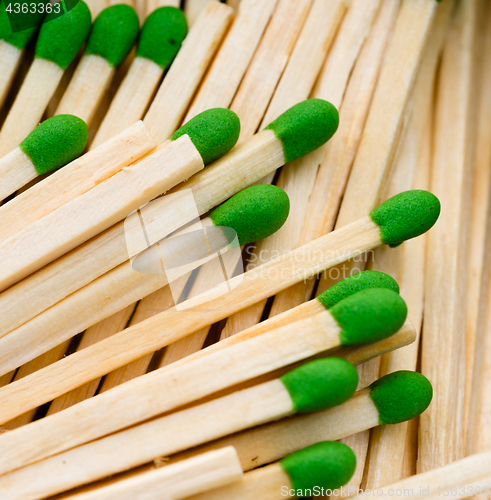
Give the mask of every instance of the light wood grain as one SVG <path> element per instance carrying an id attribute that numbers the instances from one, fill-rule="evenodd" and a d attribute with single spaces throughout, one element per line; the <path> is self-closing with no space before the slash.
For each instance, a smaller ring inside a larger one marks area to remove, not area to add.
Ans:
<path id="1" fill-rule="evenodd" d="M 0 107 L 3 105 L 21 61 L 24 51 L 8 43 L 4 40 L 0 40 Z"/>
<path id="2" fill-rule="evenodd" d="M 51 97 L 54 93 L 59 82 L 63 74 L 63 70 L 56 64 L 50 61 L 36 57 L 31 65 L 13 104 L 0 131 L 0 158 L 10 152 L 18 146 L 39 123 Z"/>
<path id="3" fill-rule="evenodd" d="M 434 386 L 435 396 L 428 412 L 421 416 L 418 464 L 418 471 L 423 472 L 464 457 L 463 435 L 465 378 L 465 312 L 462 305 L 465 301 L 466 265 L 472 179 L 472 158 L 474 77 L 473 70 L 474 44 L 477 2 L 471 1 L 459 5 L 444 51 L 437 94 L 435 117 L 435 134 L 430 189 L 439 198 L 444 209 L 438 222 L 428 236 L 426 285 L 425 290 L 425 319 L 423 329 L 422 372 Z M 455 104 L 449 107 L 451 101 Z"/>
<path id="4" fill-rule="evenodd" d="M 187 20 L 189 26 L 192 26 L 194 24 L 206 5 L 208 0 L 186 0 L 184 4 L 184 10 Z"/>
<path id="5" fill-rule="evenodd" d="M 57 209 L 61 206 L 91 189 L 101 182 L 120 171 L 154 148 L 155 142 L 141 122 L 137 122 L 117 136 L 95 150 L 80 157 L 27 190 L 12 200 L 0 207 L 0 240 L 4 240 Z"/>
<path id="6" fill-rule="evenodd" d="M 4 199 L 37 177 L 37 172 L 30 158 L 19 148 L 15 148 L 15 149 L 0 159 L 0 200 Z"/>
<path id="7" fill-rule="evenodd" d="M 278 0 L 244 0 L 241 4 L 233 23 L 222 44 L 215 58 L 201 84 L 198 91 L 184 120 L 185 123 L 201 112 L 214 107 L 229 107 L 240 84 L 276 6 Z"/>
<path id="8" fill-rule="evenodd" d="M 152 12 L 158 8 L 165 6 L 172 6 L 178 8 L 180 7 L 180 0 L 147 0 L 146 3 L 146 14 L 147 16 Z"/>
<path id="9" fill-rule="evenodd" d="M 100 12 L 108 6 L 109 6 L 109 2 L 106 0 L 87 0 L 87 6 L 88 6 L 91 13 L 92 20 L 93 19 L 94 19 L 98 16 Z"/>
<path id="10" fill-rule="evenodd" d="M 264 34 L 230 107 L 239 117 L 241 121 L 241 130 L 239 142 L 248 139 L 255 133 L 261 122 L 264 114 L 294 47 L 312 4 L 312 0 L 279 0 L 272 18 Z"/>
<path id="11" fill-rule="evenodd" d="M 84 54 L 77 67 L 74 74 L 67 87 L 55 112 L 56 115 L 63 114 L 71 114 L 79 117 L 90 127 L 92 120 L 104 94 L 108 89 L 112 79 L 115 75 L 116 69 L 108 63 L 108 61 L 101 56 L 89 54 Z"/>
<path id="12" fill-rule="evenodd" d="M 136 165 L 127 168 L 101 183 L 82 195 L 60 207 L 52 213 L 11 237 L 0 245 L 0 254 L 5 260 L 5 271 L 0 274 L 0 289 L 5 289 L 108 228 L 142 206 L 200 170 L 204 167 L 201 156 L 189 137 L 185 135 L 172 142 L 168 143 L 166 147 L 156 151 Z M 45 238 L 46 234 L 50 235 L 49 239 Z"/>
<path id="13" fill-rule="evenodd" d="M 109 500 L 113 499 L 124 500 L 152 500 L 166 498 L 165 494 L 173 500 L 179 500 L 215 489 L 239 480 L 243 475 L 236 451 L 231 447 L 215 451 L 188 460 L 139 475 L 135 477 L 118 481 L 109 486 L 96 488 L 91 492 L 69 495 L 63 498 L 75 500 Z"/>
<path id="14" fill-rule="evenodd" d="M 159 144 L 168 139 L 181 122 L 194 95 L 231 21 L 233 10 L 229 7 L 214 0 L 210 0 L 205 7 L 183 43 L 182 47 L 167 74 L 144 118 L 144 122 L 150 132 Z M 192 60 L 193 64 L 188 63 Z"/>

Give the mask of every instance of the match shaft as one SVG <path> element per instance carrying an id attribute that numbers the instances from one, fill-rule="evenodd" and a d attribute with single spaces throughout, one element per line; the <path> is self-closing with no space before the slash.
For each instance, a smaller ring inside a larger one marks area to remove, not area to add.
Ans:
<path id="1" fill-rule="evenodd" d="M 2 106 L 9 91 L 13 80 L 21 61 L 24 51 L 10 44 L 3 40 L 0 40 L 0 106 Z"/>
<path id="2" fill-rule="evenodd" d="M 4 199 L 26 184 L 38 175 L 31 160 L 20 148 L 16 148 L 5 156 L 0 159 L 0 200 Z"/>

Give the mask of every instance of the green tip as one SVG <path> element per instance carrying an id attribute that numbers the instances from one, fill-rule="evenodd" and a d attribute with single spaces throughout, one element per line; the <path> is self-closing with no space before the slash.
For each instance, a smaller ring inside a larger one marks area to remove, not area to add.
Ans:
<path id="1" fill-rule="evenodd" d="M 323 145 L 333 136 L 337 129 L 339 124 L 339 117 L 337 109 L 330 103 L 324 100 L 318 99 L 310 99 L 293 106 L 271 123 L 266 128 L 274 131 L 276 137 L 282 141 L 286 162 L 290 162 L 308 154 Z"/>
<path id="2" fill-rule="evenodd" d="M 387 200 L 374 210 L 370 214 L 371 219 L 380 226 L 381 239 L 383 243 L 392 246 L 396 246 L 407 240 L 418 236 L 429 230 L 436 222 L 439 216 L 441 208 L 440 203 L 437 197 L 431 193 L 423 190 L 410 190 L 399 194 Z"/>
<path id="3" fill-rule="evenodd" d="M 407 308 L 403 299 L 394 291 L 382 288 L 372 288 L 363 290 L 341 301 L 329 310 L 342 330 L 340 334 L 340 340 L 342 345 L 348 346 L 365 344 L 381 340 L 390 336 L 401 328 L 407 316 Z"/>
<path id="4" fill-rule="evenodd" d="M 373 270 L 366 270 L 352 275 L 342 280 L 328 289 L 320 295 L 317 298 L 326 309 L 330 309 L 340 301 L 363 290 L 370 288 L 384 288 L 400 293 L 399 286 L 393 278 L 385 273 Z"/>
<path id="5" fill-rule="evenodd" d="M 432 400 L 433 392 L 432 386 L 428 379 L 419 373 L 410 371 L 398 371 L 389 374 L 379 379 L 369 386 L 370 390 L 370 396 L 379 412 L 379 418 L 380 424 L 397 424 L 415 418 L 426 410 Z"/>
<path id="6" fill-rule="evenodd" d="M 86 145 L 88 137 L 88 128 L 84 121 L 77 117 L 72 115 L 57 115 L 45 121 L 32 131 L 20 145 L 20 149 L 30 158 L 39 176 L 62 167 L 76 158 L 82 153 Z"/>
<path id="7" fill-rule="evenodd" d="M 332 357 L 316 360 L 305 364 L 287 373 L 280 378 L 291 396 L 294 410 L 298 413 L 307 413 L 326 409 L 341 404 L 350 398 L 356 390 L 358 383 L 358 372 L 347 360 Z"/>
<path id="8" fill-rule="evenodd" d="M 47 14 L 41 27 L 35 50 L 36 57 L 42 58 L 56 63 L 60 68 L 64 70 L 69 66 L 84 43 L 89 33 L 91 25 L 91 16 L 90 11 L 87 6 L 82 0 L 78 0 L 75 6 L 68 10 L 67 1 L 63 0 L 60 3 L 64 13 L 60 14 L 53 12 Z"/>
<path id="9" fill-rule="evenodd" d="M 166 6 L 157 9 L 149 15 L 144 24 L 141 32 L 137 52 L 137 56 L 146 58 L 151 60 L 157 64 L 163 69 L 168 67 L 178 52 L 187 34 L 188 29 L 186 18 L 182 10 L 170 6 Z"/>
<path id="10" fill-rule="evenodd" d="M 44 15 L 44 9 L 49 0 L 35 0 L 36 9 L 33 9 L 32 0 L 4 0 L 0 2 L 0 39 L 22 50 L 34 37 L 43 21 Z M 7 2 L 11 8 L 11 12 L 7 13 Z M 19 6 L 18 13 L 15 12 L 17 3 Z"/>
<path id="11" fill-rule="evenodd" d="M 305 448 L 286 457 L 280 461 L 280 465 L 290 478 L 292 489 L 296 491 L 296 496 L 300 497 L 305 495 L 310 496 L 308 490 L 312 491 L 316 488 L 333 491 L 346 484 L 351 478 L 355 471 L 356 465 L 356 457 L 353 451 L 345 444 L 338 442 L 331 442 L 325 441 Z"/>
<path id="12" fill-rule="evenodd" d="M 237 115 L 233 111 L 223 108 L 213 108 L 199 114 L 184 125 L 172 135 L 171 140 L 175 140 L 184 135 L 188 135 L 200 154 L 206 166 L 221 157 L 234 147 L 239 137 L 240 131 L 240 121 Z"/>
<path id="13" fill-rule="evenodd" d="M 245 189 L 238 193 L 212 212 L 210 216 L 215 226 L 220 226 L 234 229 L 241 246 L 268 237 L 282 227 L 288 217 L 290 204 L 287 194 L 281 189 L 272 185 L 256 185 Z"/>
<path id="14" fill-rule="evenodd" d="M 86 46 L 85 53 L 100 56 L 107 60 L 110 65 L 114 67 L 119 67 L 123 62 L 134 44 L 139 31 L 139 20 L 135 11 L 131 6 L 124 4 L 116 4 L 105 9 L 99 14 L 94 23 Z"/>

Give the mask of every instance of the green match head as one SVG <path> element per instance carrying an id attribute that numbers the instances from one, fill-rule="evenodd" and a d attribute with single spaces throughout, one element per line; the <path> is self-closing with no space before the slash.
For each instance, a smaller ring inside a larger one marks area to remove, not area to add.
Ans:
<path id="1" fill-rule="evenodd" d="M 311 361 L 287 373 L 280 378 L 291 396 L 294 410 L 298 413 L 307 413 L 326 409 L 341 404 L 350 398 L 356 390 L 358 383 L 358 372 L 347 360 L 331 357 Z"/>
<path id="2" fill-rule="evenodd" d="M 38 174 L 41 175 L 57 169 L 67 164 L 79 156 L 83 151 L 86 145 L 88 137 L 88 128 L 84 121 L 77 117 L 72 115 L 57 115 L 43 122 L 29 134 L 19 146 L 22 151 L 30 158 Z"/>
<path id="3" fill-rule="evenodd" d="M 233 111 L 223 108 L 214 108 L 205 111 L 199 114 L 184 125 L 172 135 L 171 140 L 175 140 L 184 135 L 188 135 L 201 156 L 205 165 L 213 162 L 231 150 L 235 145 L 239 137 L 240 131 L 240 121 L 237 115 Z"/>
<path id="4" fill-rule="evenodd" d="M 291 482 L 291 488 L 297 492 L 297 496 L 303 496 L 306 491 L 313 491 L 315 487 L 332 491 L 337 489 L 346 484 L 351 478 L 355 471 L 356 465 L 356 457 L 353 451 L 345 444 L 338 442 L 331 442 L 325 441 L 305 448 L 286 457 L 280 461 L 280 465 L 290 478 Z"/>
<path id="5" fill-rule="evenodd" d="M 241 246 L 266 238 L 278 230 L 285 222 L 289 213 L 290 204 L 288 196 L 282 189 L 272 185 L 256 185 L 245 189 L 238 193 L 212 212 L 210 216 L 215 226 L 220 226 L 234 229 Z"/>
<path id="6" fill-rule="evenodd" d="M 11 3 L 11 12 L 7 14 L 6 5 L 7 1 L 0 1 L 0 39 L 22 50 L 33 38 L 38 31 L 39 27 L 43 21 L 44 15 L 42 12 L 33 12 L 31 7 L 32 1 L 28 0 L 19 0 Z M 36 3 L 39 8 L 35 10 L 40 10 L 50 0 L 38 0 Z M 19 4 L 19 12 L 15 13 L 15 4 Z"/>
<path id="7" fill-rule="evenodd" d="M 90 11 L 87 6 L 82 0 L 78 0 L 75 6 L 68 10 L 67 7 L 67 0 L 61 0 L 60 4 L 65 13 L 60 15 L 53 11 L 47 14 L 41 27 L 35 50 L 36 57 L 42 58 L 56 63 L 60 68 L 64 70 L 69 66 L 84 43 L 89 33 L 91 25 L 91 16 Z"/>
<path id="8" fill-rule="evenodd" d="M 286 162 L 290 162 L 308 154 L 326 143 L 333 135 L 336 131 L 339 124 L 339 117 L 337 109 L 330 103 L 324 100 L 318 99 L 309 99 L 295 105 L 286 111 L 270 124 L 266 128 L 274 131 L 276 137 L 282 141 Z"/>
<path id="9" fill-rule="evenodd" d="M 429 230 L 436 222 L 439 216 L 441 207 L 438 198 L 431 193 L 423 190 L 410 190 L 391 197 L 370 213 L 371 219 L 380 226 L 381 239 L 383 243 L 392 246 L 396 246 L 407 240 L 418 236 Z"/>
<path id="10" fill-rule="evenodd" d="M 151 60 L 164 69 L 168 67 L 178 52 L 187 34 L 188 29 L 186 18 L 182 10 L 171 6 L 167 6 L 156 9 L 148 16 L 144 24 L 141 32 L 137 50 L 137 56 L 146 58 Z"/>
<path id="11" fill-rule="evenodd" d="M 370 392 L 370 397 L 379 411 L 379 418 L 380 424 L 395 424 L 410 420 L 418 416 L 426 410 L 432 400 L 433 392 L 432 386 L 428 379 L 419 373 L 410 371 L 398 371 L 389 374 L 379 379 L 369 386 Z"/>
<path id="12" fill-rule="evenodd" d="M 328 289 L 316 298 L 318 299 L 326 309 L 329 309 L 342 300 L 363 290 L 370 288 L 385 288 L 393 291 L 399 293 L 399 286 L 393 278 L 385 273 L 373 270 L 366 270 L 352 275 L 342 280 Z"/>
<path id="13" fill-rule="evenodd" d="M 94 22 L 86 47 L 85 53 L 100 56 L 107 60 L 110 65 L 114 67 L 119 67 L 123 62 L 134 44 L 139 31 L 139 20 L 135 11 L 131 6 L 124 4 L 118 4 L 106 8 L 99 14 Z"/>
<path id="14" fill-rule="evenodd" d="M 394 291 L 382 288 L 372 288 L 363 290 L 341 301 L 332 307 L 329 312 L 335 319 L 342 330 L 340 334 L 340 340 L 342 345 L 348 346 L 366 344 L 387 338 L 396 332 L 402 327 L 407 315 L 407 308 L 403 299 Z"/>

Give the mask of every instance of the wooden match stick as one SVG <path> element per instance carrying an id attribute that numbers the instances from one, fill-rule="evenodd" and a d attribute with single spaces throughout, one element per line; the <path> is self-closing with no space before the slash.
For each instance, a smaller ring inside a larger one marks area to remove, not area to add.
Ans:
<path id="1" fill-rule="evenodd" d="M 2 277 L 0 273 L 0 288 L 4 289 L 11 285 L 118 222 L 129 214 L 200 170 L 230 150 L 235 144 L 239 134 L 240 124 L 236 115 L 231 111 L 219 108 L 201 114 L 173 135 L 171 141 L 137 164 L 118 173 L 7 240 L 0 247 L 0 253 L 6 256 L 9 269 Z M 213 134 L 207 134 L 207 127 L 213 127 Z M 44 239 L 46 234 L 51 234 L 49 240 Z"/>
<path id="2" fill-rule="evenodd" d="M 128 479 L 119 480 L 111 485 L 98 487 L 88 492 L 64 496 L 68 500 L 133 500 L 142 496 L 162 499 L 163 492 L 172 500 L 178 500 L 209 491 L 237 481 L 243 476 L 242 469 L 236 453 L 233 447 L 228 447 L 221 450 L 217 450 L 182 462 L 144 473 Z"/>
<path id="3" fill-rule="evenodd" d="M 87 126 L 83 120 L 71 115 L 61 115 L 47 120 L 32 131 L 20 145 L 10 153 L 0 159 L 0 200 L 4 199 L 40 175 L 59 169 L 79 156 L 85 148 L 87 142 L 88 132 Z"/>
<path id="4" fill-rule="evenodd" d="M 86 45 L 84 55 L 78 64 L 74 74 L 67 87 L 54 114 L 70 114 L 80 117 L 90 126 L 95 113 L 116 72 L 117 68 L 123 63 L 134 43 L 139 31 L 139 22 L 137 14 L 132 7 L 124 4 L 117 4 L 104 9 L 96 18 Z"/>
<path id="5" fill-rule="evenodd" d="M 200 14 L 204 9 L 206 5 L 208 0 L 186 0 L 184 7 L 184 11 L 186 15 L 187 21 L 189 26 L 192 26 L 196 21 Z"/>
<path id="6" fill-rule="evenodd" d="M 430 188 L 441 194 L 447 206 L 444 217 L 437 226 L 435 233 L 428 238 L 426 283 L 425 290 L 425 319 L 423 327 L 422 371 L 435 385 L 435 403 L 427 414 L 421 418 L 418 454 L 418 472 L 423 472 L 464 457 L 463 425 L 464 420 L 465 362 L 465 311 L 462 305 L 465 295 L 467 265 L 468 231 L 470 223 L 471 182 L 472 174 L 471 154 L 474 135 L 474 112 L 473 101 L 475 80 L 473 69 L 475 26 L 477 19 L 477 2 L 471 1 L 459 5 L 444 51 L 439 80 L 435 116 L 435 134 Z M 438 359 L 438 370 L 434 365 L 434 359 Z M 454 102 L 452 109 L 448 108 L 450 101 Z"/>
<path id="7" fill-rule="evenodd" d="M 232 291 L 222 296 L 222 289 L 211 291 L 187 302 L 187 308 L 182 311 L 167 311 L 73 355 L 50 367 L 37 373 L 35 378 L 49 376 L 49 384 L 38 382 L 25 383 L 29 377 L 0 391 L 3 413 L 2 418 L 13 417 L 28 410 L 25 406 L 38 405 L 145 355 L 236 312 L 301 280 L 315 275 L 321 270 L 337 264 L 343 258 L 350 258 L 386 242 L 401 241 L 420 234 L 422 230 L 431 226 L 437 218 L 439 209 L 438 200 L 429 193 L 420 191 L 410 191 L 388 200 L 370 215 L 343 229 L 330 234 L 294 251 L 289 252 L 249 273 L 233 278 L 229 282 Z M 387 224 L 398 216 L 404 225 L 397 224 L 397 232 L 387 233 Z M 160 324 L 165 324 L 169 332 L 163 336 Z M 8 391 L 15 391 L 15 399 L 9 398 Z M 380 218 L 383 213 L 388 217 L 384 222 Z M 27 390 L 29 396 L 25 398 L 21 395 Z M 241 285 L 235 289 L 237 281 Z M 425 227 L 420 226 L 425 220 Z M 105 394 L 114 393 L 115 389 Z"/>
<path id="8" fill-rule="evenodd" d="M 72 488 L 146 463 L 159 456 L 166 456 L 242 430 L 293 415 L 321 411 L 341 404 L 348 400 L 355 391 L 358 381 L 356 369 L 348 362 L 339 358 L 324 358 L 307 363 L 274 380 L 223 396 L 217 399 L 154 420 L 86 444 L 51 457 L 0 478 L 0 490 L 7 500 L 14 500 L 30 494 L 33 499 L 65 491 Z M 121 453 L 120 442 L 130 449 L 132 453 Z M 324 336 L 329 337 L 330 325 L 323 325 Z M 417 407 L 430 403 L 426 399 Z M 88 456 L 97 457 L 97 460 L 87 460 Z M 216 418 L 217 412 L 222 415 L 220 419 Z M 64 464 L 63 469 L 57 464 Z"/>
<path id="9" fill-rule="evenodd" d="M 184 120 L 186 122 L 204 110 L 215 107 L 229 107 L 258 45 L 276 6 L 278 0 L 242 0 L 233 23 L 207 73 L 204 78 Z"/>
<path id="10" fill-rule="evenodd" d="M 229 7 L 214 0 L 209 1 L 201 13 L 163 81 L 143 120 L 148 129 L 158 144 L 166 141 L 181 122 L 192 99 L 232 19 L 233 10 Z M 193 64 L 188 64 L 191 59 Z"/>
<path id="11" fill-rule="evenodd" d="M 180 0 L 147 0 L 146 5 L 146 16 L 148 16 L 154 11 L 161 7 L 167 6 L 171 6 L 177 8 L 181 7 L 180 6 Z"/>
<path id="12" fill-rule="evenodd" d="M 143 26 L 138 44 L 136 55 L 130 66 L 126 75 L 117 91 L 105 116 L 91 144 L 90 149 L 95 148 L 143 117 L 148 106 L 165 70 L 171 63 L 180 48 L 187 33 L 187 28 L 184 15 L 181 10 L 171 7 L 156 10 L 148 17 Z"/>
<path id="13" fill-rule="evenodd" d="M 108 6 L 106 0 L 87 0 L 87 5 L 90 11 L 92 18 L 95 19 L 100 13 L 103 10 Z"/>
<path id="14" fill-rule="evenodd" d="M 90 12 L 85 2 L 79 1 L 69 12 L 63 0 L 58 4 L 65 14 L 57 15 L 55 7 L 46 17 L 40 30 L 35 52 L 35 58 L 11 108 L 0 132 L 0 158 L 16 148 L 38 124 L 64 72 L 76 55 L 87 37 L 91 24 Z"/>

